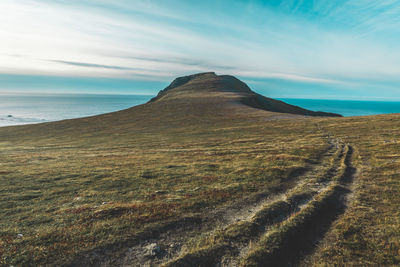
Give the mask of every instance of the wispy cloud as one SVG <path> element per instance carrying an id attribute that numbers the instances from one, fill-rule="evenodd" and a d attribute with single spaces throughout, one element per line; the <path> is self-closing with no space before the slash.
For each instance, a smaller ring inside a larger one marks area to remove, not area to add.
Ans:
<path id="1" fill-rule="evenodd" d="M 397 47 L 400 40 L 400 22 L 397 17 L 400 12 L 400 1 L 394 0 L 370 1 L 330 0 L 312 1 L 308 0 L 298 1 L 192 1 L 172 0 L 164 1 L 142 0 L 133 1 L 123 0 L 76 0 L 64 1 L 42 0 L 1 0 L 0 5 L 0 73 L 144 79 L 164 81 L 175 76 L 204 71 L 213 71 L 252 78 L 277 79 L 306 83 L 345 86 L 352 83 L 359 84 L 372 79 L 377 82 L 398 79 L 400 72 L 400 52 Z"/>
<path id="2" fill-rule="evenodd" d="M 107 65 L 95 64 L 89 63 L 75 62 L 59 60 L 50 60 L 48 61 L 64 64 L 81 67 L 99 68 L 104 69 L 123 70 L 138 70 L 138 68 L 132 68 L 117 66 Z"/>

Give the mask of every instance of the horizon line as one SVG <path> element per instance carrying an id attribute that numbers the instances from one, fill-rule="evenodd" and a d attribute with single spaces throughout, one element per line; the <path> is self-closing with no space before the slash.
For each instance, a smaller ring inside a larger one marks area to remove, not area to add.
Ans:
<path id="1" fill-rule="evenodd" d="M 153 97 L 158 94 L 133 93 L 121 92 L 110 93 L 104 92 L 55 92 L 35 91 L 31 92 L 21 91 L 16 92 L 0 92 L 0 96 L 8 96 L 35 95 L 37 96 L 44 95 L 89 95 L 122 96 L 144 96 Z M 289 99 L 298 100 L 315 100 L 348 101 L 362 101 L 369 102 L 367 101 L 380 102 L 400 102 L 400 98 L 391 98 L 387 97 L 387 98 L 378 97 L 358 98 L 342 98 L 338 97 L 338 98 L 333 97 L 323 98 L 301 97 L 295 96 L 270 96 L 260 93 L 258 94 L 271 98 L 279 100 Z"/>

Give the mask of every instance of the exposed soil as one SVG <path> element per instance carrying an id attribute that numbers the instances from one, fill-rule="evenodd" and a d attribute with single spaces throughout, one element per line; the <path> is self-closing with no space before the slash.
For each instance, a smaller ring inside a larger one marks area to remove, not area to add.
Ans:
<path id="1" fill-rule="evenodd" d="M 243 256 L 249 249 L 249 243 L 253 242 L 272 225 L 284 221 L 292 214 L 299 211 L 304 204 L 310 201 L 313 195 L 318 193 L 328 186 L 332 177 L 337 173 L 338 164 L 343 156 L 343 145 L 331 140 L 331 146 L 321 157 L 320 162 L 310 162 L 306 168 L 299 169 L 290 175 L 285 186 L 276 190 L 275 194 L 267 193 L 259 193 L 226 206 L 213 210 L 208 210 L 201 214 L 191 216 L 164 224 L 163 226 L 151 227 L 129 240 L 109 245 L 77 256 L 68 266 L 156 266 L 168 262 L 173 266 L 188 266 L 192 264 L 203 265 L 199 257 L 212 258 L 212 262 L 206 261 L 205 265 L 220 265 L 229 266 L 239 264 L 230 257 L 225 256 L 234 254 L 238 257 Z M 200 234 L 211 233 L 218 229 L 223 229 L 241 221 L 249 220 L 258 216 L 253 234 L 245 245 L 242 241 L 229 247 L 224 246 L 211 248 L 206 254 L 201 253 L 197 256 L 193 255 L 182 255 L 182 246 L 189 240 L 195 238 Z M 288 192 L 307 186 L 314 194 L 293 194 L 288 198 Z M 329 222 L 333 221 L 337 214 L 343 210 L 344 204 L 340 204 L 341 209 L 330 216 L 326 217 Z M 351 153 L 349 149 L 345 162 L 350 166 Z M 333 159 L 331 167 L 320 163 Z M 349 170 L 345 172 L 346 177 L 353 175 L 355 171 Z M 326 229 L 321 228 L 315 236 L 321 236 Z M 291 261 L 299 259 L 296 255 Z M 270 210 L 265 208 L 270 206 L 274 207 Z M 347 181 L 351 178 L 342 178 Z M 320 225 L 328 225 L 326 222 Z M 174 262 L 174 258 L 179 259 Z"/>
<path id="2" fill-rule="evenodd" d="M 314 201 L 312 210 L 304 215 L 297 224 L 289 225 L 279 236 L 272 234 L 269 239 L 272 241 L 275 236 L 278 237 L 278 242 L 275 241 L 276 248 L 271 250 L 267 253 L 256 256 L 256 260 L 247 264 L 242 264 L 245 266 L 298 266 L 303 258 L 312 253 L 325 234 L 330 228 L 333 222 L 346 210 L 348 197 L 351 192 L 349 188 L 355 176 L 356 170 L 351 164 L 351 160 L 353 152 L 353 148 L 349 146 L 344 160 L 345 168 L 343 173 L 339 178 L 336 185 L 320 199 Z"/>

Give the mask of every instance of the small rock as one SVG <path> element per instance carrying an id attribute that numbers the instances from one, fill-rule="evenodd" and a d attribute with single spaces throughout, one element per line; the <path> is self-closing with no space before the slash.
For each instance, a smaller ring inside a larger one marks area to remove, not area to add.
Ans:
<path id="1" fill-rule="evenodd" d="M 23 234 L 18 234 L 17 236 L 18 238 L 22 238 L 23 236 Z"/>
<path id="2" fill-rule="evenodd" d="M 171 248 L 175 248 L 180 247 L 180 243 L 172 243 L 168 246 Z"/>
<path id="3" fill-rule="evenodd" d="M 156 243 L 152 243 L 150 244 L 145 247 L 146 249 L 146 256 L 155 256 L 160 253 L 161 250 L 160 245 L 159 247 Z"/>

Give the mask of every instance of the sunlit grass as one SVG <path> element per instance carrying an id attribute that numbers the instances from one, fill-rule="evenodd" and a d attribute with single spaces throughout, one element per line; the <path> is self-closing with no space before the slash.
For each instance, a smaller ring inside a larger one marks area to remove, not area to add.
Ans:
<path id="1" fill-rule="evenodd" d="M 1 195 L 0 208 L 3 214 L 0 219 L 1 239 L 0 251 L 2 264 L 42 264 L 68 261 L 76 253 L 133 236 L 146 227 L 160 224 L 181 217 L 204 212 L 210 207 L 225 205 L 234 200 L 262 191 L 275 191 L 288 185 L 286 179 L 291 172 L 303 166 L 310 160 L 317 160 L 320 154 L 327 149 L 326 139 L 313 123 L 290 121 L 273 121 L 260 123 L 256 116 L 257 122 L 243 122 L 232 124 L 214 122 L 206 127 L 201 124 L 184 125 L 162 131 L 157 127 L 138 130 L 134 125 L 126 125 L 130 130 L 115 130 L 110 136 L 107 128 L 103 134 L 96 133 L 81 135 L 75 132 L 57 136 L 46 136 L 47 132 L 28 134 L 22 139 L 10 137 L 15 130 L 17 135 L 24 135 L 15 128 L 3 128 L 1 133 L 13 141 L 0 144 L 1 179 Z M 285 129 L 283 123 L 291 126 L 292 130 Z"/>
<path id="2" fill-rule="evenodd" d="M 399 115 L 351 118 L 300 118 L 277 120 L 267 112 L 240 114 L 234 110 L 227 116 L 197 120 L 191 112 L 182 112 L 182 117 L 169 119 L 168 107 L 159 114 L 152 114 L 142 107 L 143 118 L 131 118 L 132 113 L 123 112 L 116 121 L 111 116 L 41 125 L 4 128 L 0 129 L 0 246 L 1 264 L 9 265 L 65 263 L 77 253 L 132 237 L 147 227 L 156 227 L 168 221 L 195 214 L 201 214 L 209 208 L 224 206 L 235 200 L 261 191 L 274 192 L 287 188 L 290 181 L 286 179 L 292 172 L 319 158 L 328 147 L 327 136 L 334 136 L 356 147 L 359 157 L 354 161 L 360 171 L 354 187 L 354 193 L 347 211 L 332 227 L 314 256 L 308 259 L 311 264 L 390 265 L 399 264 L 400 192 L 400 124 Z"/>

